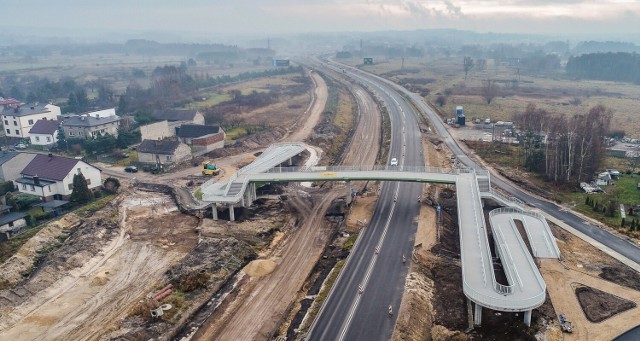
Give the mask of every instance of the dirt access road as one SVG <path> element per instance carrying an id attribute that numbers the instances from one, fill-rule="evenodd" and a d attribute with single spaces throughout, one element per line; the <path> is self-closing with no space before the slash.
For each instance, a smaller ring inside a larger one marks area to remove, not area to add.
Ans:
<path id="1" fill-rule="evenodd" d="M 319 195 L 312 194 L 311 200 L 302 200 L 300 196 L 304 193 L 290 197 L 303 220 L 303 224 L 285 236 L 276 247 L 261 258 L 247 265 L 244 270 L 248 282 L 224 311 L 216 311 L 194 336 L 195 340 L 268 340 L 281 324 L 302 285 L 320 256 L 330 236 L 327 222 L 323 217 L 331 202 L 345 192 L 344 188 L 337 190 L 330 190 Z M 365 91 L 361 89 L 355 93 L 358 105 L 361 109 L 359 124 L 355 130 L 360 139 L 354 139 L 349 152 L 345 156 L 344 164 L 374 164 L 379 145 L 381 120 L 379 111 L 374 101 Z M 311 108 L 312 117 L 306 119 L 303 128 L 289 136 L 287 140 L 291 141 L 295 138 L 302 140 L 307 138 L 321 117 L 326 101 L 327 91 L 325 83 L 317 74 L 313 74 L 317 87 L 315 101 Z M 268 262 L 271 273 L 255 271 L 256 263 L 263 264 Z"/>
<path id="2" fill-rule="evenodd" d="M 119 214 L 120 233 L 95 255 L 75 260 L 85 265 L 74 269 L 42 291 L 31 297 L 4 317 L 0 329 L 0 340 L 94 340 L 106 333 L 113 324 L 128 315 L 131 304 L 136 302 L 162 280 L 164 273 L 172 263 L 182 258 L 198 242 L 195 232 L 196 218 L 182 215 L 169 196 L 130 191 L 121 194 L 122 201 Z M 34 276 L 30 281 L 37 281 L 39 276 Z"/>

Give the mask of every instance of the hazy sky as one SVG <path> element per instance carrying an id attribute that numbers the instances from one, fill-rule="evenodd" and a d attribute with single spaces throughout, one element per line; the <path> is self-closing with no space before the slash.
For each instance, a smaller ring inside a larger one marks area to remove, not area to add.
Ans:
<path id="1" fill-rule="evenodd" d="M 23 27 L 27 29 L 60 29 L 79 32 L 96 31 L 124 32 L 129 31 L 159 31 L 192 32 L 216 34 L 265 34 L 315 32 L 405 30 L 439 28 L 454 28 L 488 32 L 537 33 L 552 34 L 561 33 L 640 34 L 640 0 L 482 0 L 478 1 L 434 0 L 221 0 L 104 0 L 100 1 L 54 0 L 0 0 L 3 16 L 0 27 Z"/>

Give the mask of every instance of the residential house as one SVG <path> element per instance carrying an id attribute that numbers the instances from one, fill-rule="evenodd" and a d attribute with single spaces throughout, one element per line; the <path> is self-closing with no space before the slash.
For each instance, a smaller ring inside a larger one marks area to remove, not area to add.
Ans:
<path id="1" fill-rule="evenodd" d="M 73 190 L 73 175 L 82 173 L 86 180 L 89 188 L 93 190 L 99 189 L 102 184 L 101 175 L 101 170 L 83 161 L 77 159 L 58 156 L 41 154 L 37 154 L 29 164 L 20 173 L 21 177 L 14 181 L 21 193 L 26 193 L 39 196 L 46 202 L 53 200 L 68 200 Z"/>
<path id="2" fill-rule="evenodd" d="M 85 114 L 92 117 L 98 118 L 111 117 L 116 116 L 116 113 L 115 108 L 110 108 L 108 109 L 104 109 L 96 111 L 87 112 L 82 114 L 80 114 L 80 116 Z"/>
<path id="3" fill-rule="evenodd" d="M 57 116 L 61 114 L 60 108 L 52 104 L 40 105 L 28 105 L 10 104 L 4 106 L 2 113 L 2 119 L 4 126 L 6 136 L 20 138 L 29 138 L 29 132 L 30 130 L 38 120 L 56 120 Z"/>
<path id="4" fill-rule="evenodd" d="M 167 165 L 181 162 L 182 161 L 191 157 L 191 151 L 190 147 L 180 141 L 170 140 L 143 140 L 137 149 L 138 155 L 138 161 L 142 163 L 149 163 Z"/>
<path id="5" fill-rule="evenodd" d="M 57 120 L 38 120 L 30 130 L 29 132 L 31 145 L 38 145 L 43 147 L 48 148 L 52 146 L 57 143 L 57 139 L 59 123 Z"/>
<path id="6" fill-rule="evenodd" d="M 109 134 L 113 136 L 117 136 L 120 117 L 115 115 L 102 116 L 93 112 L 67 118 L 65 118 L 61 124 L 66 138 L 71 139 L 88 139 Z"/>
<path id="7" fill-rule="evenodd" d="M 163 140 L 163 139 L 175 136 L 175 128 L 170 128 L 167 119 L 162 121 L 148 124 L 140 127 L 141 139 L 144 140 Z"/>
<path id="8" fill-rule="evenodd" d="M 219 148 L 223 148 L 225 142 L 226 134 L 222 128 L 218 126 L 195 125 L 191 124 L 184 124 L 177 129 L 177 136 L 180 141 L 188 145 L 191 145 L 196 153 L 205 153 Z"/>
<path id="9" fill-rule="evenodd" d="M 167 120 L 171 127 L 172 123 L 179 123 L 178 126 L 182 124 L 193 124 L 204 125 L 205 123 L 204 115 L 200 111 L 196 110 L 178 109 L 173 109 L 171 110 L 160 110 L 152 112 L 152 116 L 157 120 Z"/>
<path id="10" fill-rule="evenodd" d="M 0 241 L 5 240 L 9 240 L 14 235 L 27 226 L 27 218 L 28 214 L 15 212 L 7 212 L 0 215 Z M 0 209 L 4 211 L 8 211 L 9 206 L 0 205 Z"/>
<path id="11" fill-rule="evenodd" d="M 20 177 L 20 174 L 27 164 L 31 162 L 36 155 L 35 153 L 27 153 L 7 151 L 0 151 L 0 180 L 5 181 L 13 181 Z"/>

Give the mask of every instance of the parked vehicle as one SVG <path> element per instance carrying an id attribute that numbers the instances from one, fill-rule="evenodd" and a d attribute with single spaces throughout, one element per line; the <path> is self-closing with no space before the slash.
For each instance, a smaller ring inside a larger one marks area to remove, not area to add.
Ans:
<path id="1" fill-rule="evenodd" d="M 128 166 L 124 168 L 124 171 L 130 173 L 134 173 L 138 172 L 138 168 L 135 166 Z"/>

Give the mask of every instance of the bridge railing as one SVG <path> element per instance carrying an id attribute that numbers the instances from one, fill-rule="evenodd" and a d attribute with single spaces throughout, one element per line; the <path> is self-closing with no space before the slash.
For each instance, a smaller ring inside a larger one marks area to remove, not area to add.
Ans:
<path id="1" fill-rule="evenodd" d="M 301 167 L 275 167 L 263 172 L 266 173 L 279 173 L 302 172 L 343 172 L 366 171 L 378 171 L 401 172 L 437 173 L 444 174 L 459 174 L 472 172 L 473 170 L 463 168 L 459 169 L 417 166 L 398 166 L 376 165 L 369 166 L 323 166 Z"/>
<path id="2" fill-rule="evenodd" d="M 537 212 L 526 210 L 520 208 L 510 207 L 504 207 L 498 209 L 492 210 L 489 214 L 490 217 L 496 214 L 507 213 L 515 213 L 524 215 L 532 217 L 542 222 L 545 230 L 543 234 L 545 241 L 545 243 L 551 251 L 552 250 L 559 257 L 560 253 L 559 249 L 556 243 L 551 240 L 549 240 L 549 236 L 553 236 L 550 229 L 545 217 L 541 214 Z M 532 243 L 530 243 L 533 249 L 534 253 L 537 253 Z M 525 225 L 525 230 L 529 231 L 528 230 Z"/>

